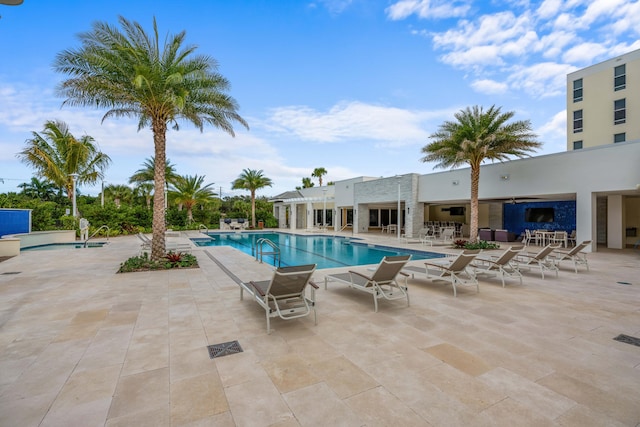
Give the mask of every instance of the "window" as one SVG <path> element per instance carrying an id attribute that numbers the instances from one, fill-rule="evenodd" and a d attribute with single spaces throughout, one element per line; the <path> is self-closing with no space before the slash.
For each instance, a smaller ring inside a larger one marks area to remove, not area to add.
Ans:
<path id="1" fill-rule="evenodd" d="M 614 68 L 614 91 L 622 90 L 626 88 L 626 65 L 623 64 Z"/>
<path id="2" fill-rule="evenodd" d="M 626 133 L 617 133 L 619 134 L 614 134 L 614 143 L 626 142 Z"/>
<path id="3" fill-rule="evenodd" d="M 582 78 L 573 81 L 573 103 L 578 102 L 583 100 L 583 82 Z"/>
<path id="4" fill-rule="evenodd" d="M 583 131 L 583 112 L 582 110 L 578 110 L 573 112 L 573 131 L 574 133 L 578 133 Z"/>
<path id="5" fill-rule="evenodd" d="M 621 124 L 626 122 L 626 99 L 622 98 L 624 99 L 614 100 L 614 124 Z"/>
<path id="6" fill-rule="evenodd" d="M 573 149 L 575 150 L 582 149 L 583 147 L 583 141 L 581 140 L 577 141 L 574 141 L 573 144 Z"/>

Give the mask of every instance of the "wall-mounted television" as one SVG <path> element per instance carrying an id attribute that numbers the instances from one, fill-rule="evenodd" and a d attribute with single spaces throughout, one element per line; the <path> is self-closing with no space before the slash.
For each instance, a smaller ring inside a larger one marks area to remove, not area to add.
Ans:
<path id="1" fill-rule="evenodd" d="M 449 210 L 450 215 L 453 216 L 464 216 L 465 214 L 465 207 L 451 207 Z"/>
<path id="2" fill-rule="evenodd" d="M 554 222 L 554 208 L 544 207 L 546 208 L 525 208 L 525 222 Z"/>

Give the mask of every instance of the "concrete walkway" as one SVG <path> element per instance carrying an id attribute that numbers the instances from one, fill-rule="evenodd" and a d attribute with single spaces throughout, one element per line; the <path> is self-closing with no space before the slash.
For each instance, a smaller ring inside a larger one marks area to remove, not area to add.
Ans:
<path id="1" fill-rule="evenodd" d="M 542 281 L 538 272 L 525 273 L 524 286 L 511 279 L 503 290 L 498 278 L 482 279 L 479 294 L 472 288 L 460 288 L 456 299 L 448 285 L 417 278 L 409 281 L 411 307 L 399 301 L 382 301 L 376 314 L 370 296 L 333 283 L 317 292 L 318 325 L 309 317 L 290 321 L 272 320 L 273 333 L 267 336 L 263 309 L 250 300 L 239 301 L 239 287 L 212 258 L 242 280 L 268 279 L 271 269 L 228 247 L 197 249 L 200 269 L 115 274 L 121 262 L 138 253 L 139 240 L 134 236 L 115 238 L 105 248 L 27 252 L 0 263 L 0 426 L 563 426 L 640 426 L 640 347 L 612 340 L 621 333 L 640 338 L 640 255 L 632 250 L 589 253 L 590 273 L 566 263 L 557 278 L 552 274 Z M 206 346 L 237 340 L 244 352 L 210 360 Z M 324 274 L 338 270 L 318 270 L 314 279 L 321 285 Z M 378 242 L 395 242 L 391 237 L 370 236 Z"/>

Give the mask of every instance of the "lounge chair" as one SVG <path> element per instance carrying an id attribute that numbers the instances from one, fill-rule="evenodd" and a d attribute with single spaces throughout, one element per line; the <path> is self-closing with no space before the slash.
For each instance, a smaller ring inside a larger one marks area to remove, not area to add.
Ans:
<path id="1" fill-rule="evenodd" d="M 443 280 L 448 281 L 452 284 L 454 296 L 457 297 L 457 285 L 475 285 L 477 293 L 479 290 L 479 285 L 473 269 L 469 268 L 471 263 L 480 251 L 478 250 L 464 250 L 456 257 L 452 259 L 447 263 L 439 263 L 425 262 L 425 267 L 411 266 L 406 267 L 405 270 L 413 272 L 425 273 L 428 280 Z"/>
<path id="2" fill-rule="evenodd" d="M 165 239 L 165 252 L 183 252 L 192 250 L 193 248 L 191 244 L 187 243 L 170 242 Z M 146 251 L 150 251 L 152 247 L 152 240 L 143 233 L 138 233 L 138 238 L 142 241 L 141 248 L 142 252 Z"/>
<path id="3" fill-rule="evenodd" d="M 360 272 L 351 270 L 347 273 L 340 273 L 325 276 L 325 290 L 329 281 L 335 281 L 345 283 L 351 288 L 372 294 L 374 302 L 374 311 L 378 312 L 378 300 L 383 298 L 387 300 L 406 299 L 408 307 L 410 302 L 406 282 L 408 274 L 400 272 L 409 260 L 412 255 L 403 255 L 401 256 L 387 256 L 383 258 L 374 272 L 370 275 Z M 404 286 L 400 285 L 397 280 L 399 275 L 404 276 L 405 280 Z"/>
<path id="4" fill-rule="evenodd" d="M 588 246 L 591 245 L 591 241 L 589 240 L 581 243 L 577 245 L 568 251 L 559 249 L 556 249 L 553 254 L 555 255 L 554 263 L 559 267 L 560 262 L 564 260 L 569 260 L 573 261 L 574 265 L 575 272 L 578 273 L 578 264 L 586 265 L 585 266 L 588 272 L 589 270 L 589 266 L 587 261 L 586 254 L 583 250 Z"/>
<path id="5" fill-rule="evenodd" d="M 313 312 L 314 316 L 314 324 L 317 324 L 317 317 L 315 307 L 315 290 L 319 287 L 311 280 L 317 264 L 310 264 L 297 266 L 283 267 L 276 269 L 271 280 L 242 282 L 240 286 L 240 299 L 243 300 L 244 291 L 250 294 L 257 303 L 265 309 L 267 325 L 267 333 L 270 334 L 270 317 L 278 317 L 287 320 L 303 317 Z M 308 284 L 311 288 L 310 295 L 306 296 L 306 288 Z"/>
<path id="6" fill-rule="evenodd" d="M 540 268 L 542 279 L 544 279 L 544 274 L 545 270 L 554 271 L 558 276 L 558 268 L 553 259 L 552 253 L 562 245 L 560 244 L 549 244 L 536 253 L 530 253 L 522 252 L 517 255 L 518 263 L 518 267 L 520 270 L 529 268 L 532 266 L 536 266 Z"/>
<path id="7" fill-rule="evenodd" d="M 473 268 L 476 275 L 481 274 L 485 274 L 498 275 L 502 282 L 502 287 L 505 288 L 505 276 L 516 277 L 520 280 L 520 284 L 522 285 L 522 275 L 516 262 L 512 262 L 516 256 L 521 252 L 524 246 L 511 246 L 499 256 L 487 258 L 481 257 L 477 257 L 471 266 Z"/>

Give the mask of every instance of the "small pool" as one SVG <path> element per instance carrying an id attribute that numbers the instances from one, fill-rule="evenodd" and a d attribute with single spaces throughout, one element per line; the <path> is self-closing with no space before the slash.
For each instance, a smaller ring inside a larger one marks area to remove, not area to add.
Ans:
<path id="1" fill-rule="evenodd" d="M 364 243 L 342 237 L 312 235 L 306 236 L 272 232 L 264 233 L 242 232 L 244 233 L 209 233 L 210 239 L 192 239 L 197 246 L 232 246 L 254 257 L 258 239 L 265 238 L 275 243 L 281 251 L 281 265 L 286 266 L 316 263 L 318 269 L 332 268 L 372 264 L 378 264 L 384 256 L 390 256 L 411 254 L 413 260 L 440 258 L 445 256 L 438 253 L 422 251 L 401 249 Z M 273 256 L 264 256 L 263 262 L 273 264 L 274 260 Z M 268 248 L 264 247 L 266 252 Z"/>
<path id="2" fill-rule="evenodd" d="M 72 249 L 77 249 L 96 248 L 103 247 L 108 242 L 89 242 L 85 248 L 84 243 L 80 242 L 72 242 L 68 243 L 56 243 L 46 244 L 21 248 L 21 251 L 32 251 L 49 250 Z"/>

